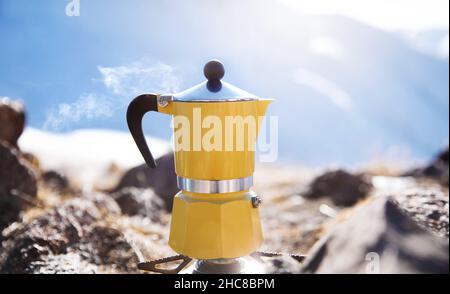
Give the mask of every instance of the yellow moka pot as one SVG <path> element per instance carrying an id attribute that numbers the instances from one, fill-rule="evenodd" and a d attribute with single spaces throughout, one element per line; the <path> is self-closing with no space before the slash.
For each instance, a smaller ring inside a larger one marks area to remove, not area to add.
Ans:
<path id="1" fill-rule="evenodd" d="M 223 65 L 215 59 L 205 64 L 204 73 L 208 80 L 177 94 L 146 94 L 138 96 L 130 103 L 127 113 L 127 120 L 130 131 L 149 168 L 155 168 L 156 164 L 148 147 L 142 129 L 142 118 L 147 111 L 155 111 L 173 116 L 175 164 L 178 186 L 181 191 L 175 196 L 171 223 L 169 243 L 172 249 L 180 254 L 198 259 L 236 258 L 247 255 L 258 249 L 263 240 L 258 208 L 260 198 L 252 191 L 256 139 L 259 127 L 271 99 L 261 99 L 222 80 L 225 71 Z"/>

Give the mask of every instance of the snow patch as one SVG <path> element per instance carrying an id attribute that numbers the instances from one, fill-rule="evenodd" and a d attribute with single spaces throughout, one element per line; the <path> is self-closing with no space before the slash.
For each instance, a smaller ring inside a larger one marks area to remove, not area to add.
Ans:
<path id="1" fill-rule="evenodd" d="M 41 166 L 43 170 L 56 170 L 61 171 L 74 178 L 87 187 L 91 187 L 105 175 L 113 163 L 119 168 L 125 170 L 144 163 L 144 161 L 130 134 L 125 132 L 101 129 L 85 129 L 61 134 L 48 132 L 28 127 L 20 138 L 19 143 L 20 148 L 25 152 L 29 152 L 38 157 Z M 155 138 L 147 137 L 147 141 L 154 156 L 159 157 L 170 150 L 170 146 L 168 142 Z"/>

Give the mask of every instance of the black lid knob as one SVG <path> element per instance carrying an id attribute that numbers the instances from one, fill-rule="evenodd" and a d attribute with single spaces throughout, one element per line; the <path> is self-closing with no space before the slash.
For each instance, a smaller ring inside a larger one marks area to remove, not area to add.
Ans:
<path id="1" fill-rule="evenodd" d="M 204 74 L 208 81 L 216 82 L 221 80 L 223 78 L 225 71 L 223 64 L 218 60 L 212 60 L 208 62 L 207 62 L 204 67 Z"/>

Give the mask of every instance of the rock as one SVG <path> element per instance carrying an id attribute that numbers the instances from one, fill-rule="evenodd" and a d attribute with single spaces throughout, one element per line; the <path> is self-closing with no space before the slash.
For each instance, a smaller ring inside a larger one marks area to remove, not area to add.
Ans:
<path id="1" fill-rule="evenodd" d="M 165 213 L 165 205 L 161 198 L 160 198 L 154 193 L 152 189 L 143 189 L 132 187 L 126 187 L 117 192 L 111 194 L 111 197 L 116 200 L 121 209 L 122 213 L 132 216 L 136 215 L 140 215 L 145 217 L 149 217 L 152 221 L 156 222 L 160 222 L 162 217 L 162 213 Z"/>
<path id="2" fill-rule="evenodd" d="M 424 228 L 429 230 L 439 236 L 449 238 L 449 203 L 448 196 L 438 190 L 417 189 L 417 188 L 399 194 L 394 197 L 399 203 L 401 208 L 417 223 Z"/>
<path id="3" fill-rule="evenodd" d="M 269 198 L 263 193 L 263 203 L 260 207 L 260 215 L 262 223 L 266 232 L 275 232 L 277 233 L 265 235 L 264 247 L 260 249 L 266 251 L 287 252 L 301 254 L 308 252 L 313 245 L 321 236 L 322 226 L 330 217 L 320 212 L 320 207 L 323 205 L 322 201 L 310 201 L 297 194 L 290 194 Z M 326 198 L 323 202 L 331 202 Z"/>
<path id="4" fill-rule="evenodd" d="M 96 273 L 100 271 L 97 266 L 86 261 L 81 258 L 79 254 L 73 253 L 68 253 L 66 254 L 52 255 L 42 256 L 42 260 L 33 261 L 29 264 L 27 268 L 29 272 L 36 274 L 91 274 Z"/>
<path id="5" fill-rule="evenodd" d="M 168 211 L 171 211 L 173 202 L 173 198 L 179 190 L 177 186 L 177 180 L 175 172 L 174 159 L 174 154 L 171 152 L 157 159 L 157 168 L 152 169 L 144 164 L 133 168 L 126 172 L 120 181 L 118 185 L 113 191 L 114 192 L 118 191 L 125 187 L 152 188 L 158 196 L 162 198 Z"/>
<path id="6" fill-rule="evenodd" d="M 290 256 L 286 255 L 281 255 L 283 256 L 278 256 L 265 259 L 264 261 L 265 273 L 268 274 L 288 274 L 297 273 L 300 271 L 301 267 L 301 263 Z"/>
<path id="7" fill-rule="evenodd" d="M 60 192 L 64 192 L 69 190 L 70 189 L 70 185 L 69 180 L 66 176 L 61 173 L 57 171 L 50 170 L 45 172 L 41 175 L 42 180 L 44 181 L 46 185 L 55 190 Z"/>
<path id="8" fill-rule="evenodd" d="M 22 104 L 18 102 L 12 101 L 6 98 L 2 98 L 4 99 L 0 99 L 0 140 L 5 141 L 14 146 L 17 146 L 17 141 L 24 129 L 25 123 L 25 113 L 24 108 Z"/>
<path id="9" fill-rule="evenodd" d="M 445 164 L 447 164 L 448 167 L 449 161 L 449 147 L 448 147 L 445 149 L 438 155 L 437 160 Z"/>
<path id="10" fill-rule="evenodd" d="M 74 252 L 79 252 L 83 259 L 88 261 L 92 264 L 100 266 L 106 265 L 110 267 L 109 272 L 132 272 L 136 267 L 138 260 L 132 247 L 128 242 L 123 233 L 118 229 L 102 225 L 95 225 L 83 235 L 78 245 L 70 249 Z"/>
<path id="11" fill-rule="evenodd" d="M 0 142 L 0 194 L 5 194 L 9 193 L 14 189 L 19 191 L 31 197 L 35 197 L 37 193 L 36 178 L 34 171 L 29 165 L 26 160 L 23 160 L 20 155 L 18 150 L 11 146 L 9 146 L 3 142 Z"/>
<path id="12" fill-rule="evenodd" d="M 18 150 L 4 142 L 0 141 L 0 231 L 7 225 L 13 221 L 17 220 L 20 213 L 27 205 L 32 204 L 37 194 L 37 187 L 36 176 L 33 170 L 26 161 L 21 158 Z"/>
<path id="13" fill-rule="evenodd" d="M 336 170 L 327 172 L 313 180 L 305 194 L 303 195 L 307 198 L 314 198 L 329 197 L 336 205 L 343 206 L 350 206 L 354 204 L 359 200 L 366 197 L 371 190 L 372 186 L 364 175 L 354 175 L 343 170 Z"/>
<path id="14" fill-rule="evenodd" d="M 61 260 L 72 260 L 74 254 L 79 255 L 74 259 L 79 259 L 86 263 L 109 268 L 109 272 L 119 271 L 126 272 L 128 267 L 133 268 L 137 261 L 131 246 L 120 231 L 112 226 L 113 220 L 120 216 L 120 209 L 112 198 L 98 193 L 87 197 L 72 199 L 42 215 L 7 234 L 4 238 L 0 252 L 0 273 L 31 273 L 52 271 L 57 272 L 70 272 L 78 270 L 71 265 L 67 269 L 56 261 Z M 53 269 L 46 263 L 51 260 L 59 264 Z"/>
<path id="15" fill-rule="evenodd" d="M 22 210 L 23 202 L 19 197 L 9 194 L 0 195 L 0 232 L 11 223 L 17 220 Z M 0 242 L 2 238 L 0 234 Z"/>
<path id="16" fill-rule="evenodd" d="M 313 248 L 304 262 L 301 273 L 425 273 L 449 273 L 449 245 L 448 240 L 435 236 L 415 223 L 400 207 L 398 203 L 390 197 L 378 197 L 372 201 L 357 208 L 347 220 L 339 224 L 326 236 L 321 239 Z"/>
<path id="17" fill-rule="evenodd" d="M 438 181 L 443 185 L 449 186 L 449 149 L 448 147 L 439 153 L 431 163 L 424 167 L 415 169 L 406 173 L 405 176 L 425 177 L 432 178 Z"/>

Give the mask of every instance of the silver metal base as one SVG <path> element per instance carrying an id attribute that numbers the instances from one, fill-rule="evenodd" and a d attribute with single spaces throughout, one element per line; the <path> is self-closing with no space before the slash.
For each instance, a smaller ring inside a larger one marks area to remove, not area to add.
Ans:
<path id="1" fill-rule="evenodd" d="M 199 193 L 211 194 L 218 193 L 229 193 L 242 191 L 249 190 L 253 185 L 253 176 L 249 176 L 249 177 L 233 179 L 221 180 L 201 180 L 185 178 L 181 177 L 177 177 L 177 184 L 179 189 L 190 192 Z"/>
<path id="2" fill-rule="evenodd" d="M 198 260 L 193 264 L 184 270 L 179 273 L 182 274 L 264 274 L 264 265 L 252 258 L 248 257 L 240 257 L 242 258 L 230 259 L 225 259 L 203 260 Z"/>

